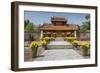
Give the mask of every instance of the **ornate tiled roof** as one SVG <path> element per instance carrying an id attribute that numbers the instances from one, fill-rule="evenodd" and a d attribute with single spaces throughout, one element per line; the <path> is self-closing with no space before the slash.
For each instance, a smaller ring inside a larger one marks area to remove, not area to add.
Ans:
<path id="1" fill-rule="evenodd" d="M 80 28 L 76 25 L 73 25 L 65 23 L 67 22 L 67 19 L 63 17 L 51 17 L 51 21 L 52 23 L 51 24 L 47 23 L 44 23 L 40 29 L 43 30 L 78 30 Z M 54 22 L 54 23 L 53 24 L 53 22 Z M 59 24 L 59 22 L 60 22 L 60 23 Z"/>
<path id="2" fill-rule="evenodd" d="M 78 26 L 73 25 L 65 26 L 57 26 L 52 25 L 48 26 L 44 26 L 40 29 L 43 30 L 78 30 L 79 29 Z"/>

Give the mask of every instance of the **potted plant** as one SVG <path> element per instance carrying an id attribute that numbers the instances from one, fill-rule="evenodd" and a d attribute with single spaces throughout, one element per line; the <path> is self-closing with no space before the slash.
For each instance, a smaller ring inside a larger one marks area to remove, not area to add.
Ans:
<path id="1" fill-rule="evenodd" d="M 88 56 L 89 54 L 88 55 L 89 46 L 89 42 L 83 42 L 81 43 L 83 56 Z"/>
<path id="2" fill-rule="evenodd" d="M 77 48 L 79 41 L 75 40 L 72 42 L 73 46 Z"/>
<path id="3" fill-rule="evenodd" d="M 50 41 L 50 37 L 44 37 L 44 39 L 48 44 Z"/>
<path id="4" fill-rule="evenodd" d="M 44 39 L 42 42 L 41 40 L 42 47 L 46 49 L 47 49 L 47 43 Z"/>
<path id="5" fill-rule="evenodd" d="M 34 59 L 37 55 L 38 43 L 37 41 L 33 41 L 30 45 L 30 47 L 32 52 L 32 56 Z"/>

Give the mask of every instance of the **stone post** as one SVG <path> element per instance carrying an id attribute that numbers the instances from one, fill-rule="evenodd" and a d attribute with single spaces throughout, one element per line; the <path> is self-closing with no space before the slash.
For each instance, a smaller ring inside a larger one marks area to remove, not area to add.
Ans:
<path id="1" fill-rule="evenodd" d="M 40 40 L 41 39 L 43 38 L 43 30 L 41 30 Z"/>
<path id="2" fill-rule="evenodd" d="M 77 37 L 76 34 L 76 29 L 74 32 L 74 37 L 76 38 Z"/>

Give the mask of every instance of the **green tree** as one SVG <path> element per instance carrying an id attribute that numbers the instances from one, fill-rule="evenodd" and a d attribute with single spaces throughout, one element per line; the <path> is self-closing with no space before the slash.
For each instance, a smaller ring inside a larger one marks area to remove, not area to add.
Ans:
<path id="1" fill-rule="evenodd" d="M 24 23 L 24 28 L 26 28 L 26 26 L 31 22 L 29 20 L 25 20 Z"/>
<path id="2" fill-rule="evenodd" d="M 86 15 L 85 18 L 85 20 L 80 27 L 80 31 L 82 32 L 86 32 L 90 30 L 90 15 Z"/>
<path id="3" fill-rule="evenodd" d="M 34 24 L 30 23 L 25 27 L 25 30 L 28 32 L 32 32 L 33 30 L 33 25 Z"/>
<path id="4" fill-rule="evenodd" d="M 34 32 L 40 32 L 40 26 L 38 25 L 36 25 L 34 29 Z"/>
<path id="5" fill-rule="evenodd" d="M 35 33 L 40 32 L 40 25 L 36 25 L 28 20 L 25 20 L 24 23 L 24 27 L 25 31 L 30 32 L 37 32 Z"/>
<path id="6" fill-rule="evenodd" d="M 25 31 L 29 32 L 33 32 L 35 27 L 35 24 L 34 24 L 28 20 L 26 20 L 25 19 L 24 24 Z"/>

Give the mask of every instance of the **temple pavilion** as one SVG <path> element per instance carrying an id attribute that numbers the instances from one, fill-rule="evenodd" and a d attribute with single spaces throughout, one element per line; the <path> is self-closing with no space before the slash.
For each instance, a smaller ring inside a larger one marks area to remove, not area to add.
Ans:
<path id="1" fill-rule="evenodd" d="M 48 36 L 51 37 L 76 37 L 77 35 L 77 30 L 79 30 L 79 27 L 77 25 L 73 24 L 67 24 L 67 19 L 63 17 L 51 17 L 51 23 L 45 23 L 40 27 L 41 33 L 41 38 Z"/>

